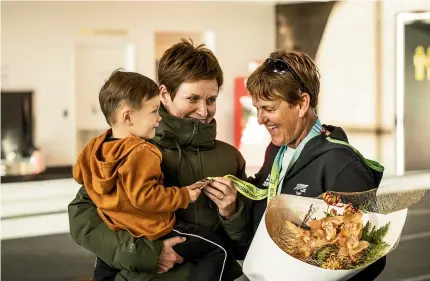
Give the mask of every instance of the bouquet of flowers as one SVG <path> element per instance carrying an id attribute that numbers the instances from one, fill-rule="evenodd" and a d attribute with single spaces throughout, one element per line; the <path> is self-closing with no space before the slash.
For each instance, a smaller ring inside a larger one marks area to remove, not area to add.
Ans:
<path id="1" fill-rule="evenodd" d="M 343 193 L 327 192 L 319 198 L 308 198 L 299 196 L 282 194 L 274 197 L 269 203 L 244 262 L 244 272 L 251 281 L 301 281 L 320 280 L 329 281 L 346 280 L 351 277 L 391 251 L 397 246 L 406 218 L 408 206 L 417 203 L 423 196 L 426 190 L 421 190 L 398 192 L 389 192 L 375 189 L 366 192 L 352 193 Z"/>
<path id="2" fill-rule="evenodd" d="M 328 269 L 336 270 L 343 269 L 353 269 L 368 264 L 378 259 L 383 256 L 389 246 L 383 239 L 389 230 L 390 222 L 380 227 L 373 226 L 368 220 L 365 226 L 363 216 L 366 211 L 358 208 L 349 203 L 343 206 L 343 213 L 339 215 L 337 207 L 328 207 L 324 217 L 319 219 L 306 217 L 307 221 L 302 222 L 301 227 L 290 221 L 285 221 L 285 232 L 294 235 L 287 239 L 281 235 L 273 235 L 274 241 L 281 249 L 292 256 L 309 264 Z M 334 201 L 337 205 L 341 202 L 336 195 L 328 193 L 324 195 L 324 201 L 332 206 Z"/>

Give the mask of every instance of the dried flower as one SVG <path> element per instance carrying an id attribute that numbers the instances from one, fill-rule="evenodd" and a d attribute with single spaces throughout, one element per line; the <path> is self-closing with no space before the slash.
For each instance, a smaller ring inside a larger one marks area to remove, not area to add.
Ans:
<path id="1" fill-rule="evenodd" d="M 322 264 L 322 268 L 334 270 L 343 268 L 342 267 L 342 264 L 340 259 L 333 255 L 332 255 Z"/>
<path id="2" fill-rule="evenodd" d="M 337 233 L 336 228 L 335 228 L 333 223 L 328 221 L 324 221 L 322 224 L 322 229 L 323 229 L 325 234 L 325 238 L 329 241 L 334 239 L 335 238 Z"/>
<path id="3" fill-rule="evenodd" d="M 344 220 L 344 224 L 341 227 L 340 236 L 344 237 L 345 238 L 350 238 L 351 236 L 355 236 L 359 238 L 361 238 L 363 227 L 362 217 L 362 213 L 358 213 L 352 214 L 350 213 L 344 216 L 343 215 Z"/>
<path id="4" fill-rule="evenodd" d="M 367 241 L 360 241 L 358 237 L 354 236 L 349 237 L 351 238 L 339 239 L 340 245 L 340 247 L 338 255 L 341 256 L 349 256 L 349 258 L 353 261 L 357 260 L 356 259 L 356 255 L 365 249 L 370 245 Z"/>
<path id="5" fill-rule="evenodd" d="M 322 197 L 325 202 L 329 205 L 336 205 L 340 203 L 341 201 L 340 196 L 338 195 L 336 195 L 330 192 L 325 192 Z"/>
<path id="6" fill-rule="evenodd" d="M 336 210 L 332 208 L 332 210 L 331 208 L 329 213 L 331 217 L 337 216 L 338 215 Z"/>
<path id="7" fill-rule="evenodd" d="M 351 204 L 345 204 L 343 207 L 343 215 L 338 215 L 338 208 L 328 207 L 326 215 L 328 216 L 321 219 L 312 219 L 305 222 L 309 229 L 303 228 L 289 221 L 286 221 L 286 226 L 282 232 L 282 238 L 280 241 L 274 240 L 283 250 L 296 258 L 313 265 L 332 270 L 345 269 L 351 269 L 363 264 L 368 263 L 369 257 L 376 258 L 382 256 L 383 252 L 378 248 L 380 242 L 371 242 L 377 240 L 369 240 L 370 235 L 368 230 L 363 229 L 363 213 Z M 338 204 L 340 200 L 339 196 L 331 196 L 329 192 L 324 199 L 328 204 Z M 383 244 L 380 248 L 385 249 Z"/>
<path id="8" fill-rule="evenodd" d="M 344 206 L 344 215 L 349 214 L 361 213 L 361 211 L 356 207 L 355 207 L 350 203 L 345 205 Z"/>

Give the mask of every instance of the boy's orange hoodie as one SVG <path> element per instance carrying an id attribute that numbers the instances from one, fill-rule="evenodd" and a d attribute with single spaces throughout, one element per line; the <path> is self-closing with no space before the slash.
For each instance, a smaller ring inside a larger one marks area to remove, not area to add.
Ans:
<path id="1" fill-rule="evenodd" d="M 121 139 L 107 140 L 111 133 L 110 129 L 100 136 L 95 138 L 88 143 L 79 156 L 73 172 L 74 179 L 79 183 L 84 185 L 88 194 L 97 207 L 98 213 L 107 225 L 113 230 L 127 229 L 135 238 L 143 236 L 151 240 L 159 239 L 171 231 L 175 223 L 174 211 L 180 208 L 186 208 L 191 200 L 187 188 L 172 187 L 164 188 L 163 183 L 163 175 L 160 167 L 162 156 L 157 147 L 138 137 L 129 137 Z"/>

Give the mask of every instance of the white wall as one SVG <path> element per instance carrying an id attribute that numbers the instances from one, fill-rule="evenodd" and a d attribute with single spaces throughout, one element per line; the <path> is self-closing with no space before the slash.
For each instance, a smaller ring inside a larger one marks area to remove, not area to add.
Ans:
<path id="1" fill-rule="evenodd" d="M 73 179 L 61 179 L 57 180 L 49 180 L 28 182 L 6 183 L 2 183 L 1 214 L 1 240 L 12 239 L 69 232 L 69 227 L 67 211 L 68 204 L 75 198 L 76 194 L 80 187 Z"/>
<path id="2" fill-rule="evenodd" d="M 219 101 L 217 118 L 219 125 L 219 137 L 232 143 L 232 103 L 233 77 L 247 73 L 248 61 L 263 59 L 275 48 L 275 35 L 274 3 L 239 3 L 217 2 L 164 3 L 152 2 L 146 3 L 126 2 L 2 2 L 2 70 L 3 86 L 7 89 L 34 89 L 36 93 L 36 142 L 47 154 L 48 165 L 72 164 L 75 159 L 75 119 L 73 53 L 75 43 L 86 39 L 80 34 L 81 28 L 111 28 L 126 29 L 129 33 L 128 40 L 137 45 L 137 71 L 154 78 L 155 31 L 202 32 L 210 30 L 215 32 L 215 50 L 225 73 L 225 85 Z M 349 127 L 362 127 L 367 128 L 376 126 L 377 59 L 376 4 L 372 1 L 341 1 L 336 4 L 329 19 L 317 57 L 322 76 L 322 85 L 319 110 L 323 122 Z M 381 126 L 393 132 L 383 137 L 383 152 L 380 161 L 386 166 L 388 174 L 395 172 L 395 67 L 396 61 L 395 46 L 396 14 L 400 12 L 411 12 L 415 10 L 430 10 L 430 0 L 386 0 L 381 3 L 380 17 L 381 21 L 381 45 L 382 63 L 380 77 L 382 91 Z M 351 134 L 351 142 L 369 158 L 376 158 L 376 141 L 373 135 Z M 67 108 L 70 117 L 64 119 L 61 112 Z"/>
<path id="3" fill-rule="evenodd" d="M 346 127 L 361 128 L 375 128 L 379 126 L 390 132 L 382 136 L 382 151 L 378 160 L 377 157 L 377 137 L 371 134 L 349 133 L 350 142 L 356 147 L 367 157 L 380 161 L 386 167 L 386 175 L 395 173 L 396 164 L 395 135 L 396 59 L 396 15 L 401 12 L 412 12 L 418 10 L 430 11 L 430 0 L 387 0 L 382 2 L 379 12 L 375 1 L 341 1 L 335 5 L 328 21 L 317 56 L 317 62 L 320 68 L 322 79 L 319 114 L 324 122 Z M 378 82 L 380 86 L 382 103 L 378 109 L 377 100 Z M 380 35 L 380 50 L 381 56 L 378 60 L 377 48 L 379 36 Z M 379 35 L 377 31 L 377 20 L 379 16 L 380 22 Z M 377 111 L 382 115 L 378 121 Z M 378 61 L 382 63 L 378 69 L 377 65 Z"/>
<path id="4" fill-rule="evenodd" d="M 424 0 L 412 0 L 408 1 L 396 0 L 382 1 L 382 12 L 381 16 L 382 20 L 382 47 L 383 49 L 382 56 L 383 98 L 384 96 L 383 125 L 390 128 L 394 126 L 395 119 L 394 118 L 396 112 L 395 107 L 396 79 L 396 19 L 398 13 L 420 11 L 425 11 L 430 12 L 430 1 Z"/>
<path id="5" fill-rule="evenodd" d="M 397 14 L 407 12 L 425 11 L 430 12 L 430 1 L 426 0 L 411 0 L 407 1 L 395 0 L 390 0 L 388 1 L 383 1 L 381 14 L 382 24 L 382 69 L 382 97 L 383 101 L 382 118 L 382 124 L 385 128 L 389 128 L 393 130 L 391 135 L 386 137 L 389 141 L 389 148 L 383 147 L 388 151 L 384 155 L 384 161 L 388 163 L 396 163 L 396 140 L 395 122 L 396 106 L 396 24 Z M 395 165 L 393 165 L 392 170 L 395 171 Z"/>
<path id="6" fill-rule="evenodd" d="M 355 2 L 340 2 L 334 5 L 326 26 L 316 58 L 321 74 L 321 91 L 319 111 L 326 123 L 339 123 L 339 121 L 348 126 L 362 127 L 375 126 L 375 110 L 374 106 L 376 78 L 374 72 L 376 63 L 375 34 L 375 7 L 374 2 Z"/>
<path id="7" fill-rule="evenodd" d="M 233 78 L 247 73 L 248 61 L 264 58 L 275 48 L 275 37 L 274 3 L 190 2 L 186 3 L 134 2 L 2 2 L 2 70 L 6 70 L 2 83 L 4 89 L 34 89 L 36 93 L 35 104 L 36 144 L 47 154 L 47 165 L 66 165 L 75 162 L 76 152 L 75 118 L 79 111 L 75 106 L 73 57 L 75 45 L 78 41 L 87 40 L 80 32 L 82 28 L 110 28 L 127 30 L 129 35 L 126 40 L 136 44 L 137 56 L 136 71 L 155 78 L 155 31 L 202 32 L 210 30 L 215 33 L 215 52 L 224 70 L 225 82 L 218 105 L 218 136 L 229 143 L 233 140 L 232 110 Z M 68 118 L 63 118 L 63 110 L 68 110 L 69 114 Z"/>
<path id="8" fill-rule="evenodd" d="M 318 108 L 319 114 L 324 123 L 350 128 L 359 128 L 363 129 L 376 127 L 376 86 L 377 78 L 375 74 L 377 61 L 376 42 L 377 31 L 376 26 L 376 6 L 374 1 L 351 1 L 347 2 L 339 2 L 335 4 L 328 20 L 316 58 L 322 77 L 321 81 L 320 104 Z M 350 143 L 362 152 L 366 157 L 376 159 L 376 139 L 373 134 L 359 135 L 347 132 Z"/>

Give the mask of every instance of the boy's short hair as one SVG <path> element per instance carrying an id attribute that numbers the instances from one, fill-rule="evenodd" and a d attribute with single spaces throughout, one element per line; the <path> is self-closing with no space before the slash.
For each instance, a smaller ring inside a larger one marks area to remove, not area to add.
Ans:
<path id="1" fill-rule="evenodd" d="M 320 88 L 320 75 L 317 67 L 313 60 L 306 54 L 302 52 L 291 52 L 284 50 L 279 50 L 272 53 L 269 58 L 273 60 L 282 60 L 288 64 L 299 77 L 294 77 L 290 70 L 284 74 L 275 73 L 270 64 L 265 63 L 257 68 L 248 78 L 246 84 L 247 89 L 253 98 L 257 97 L 264 100 L 271 100 L 282 99 L 291 104 L 297 104 L 300 100 L 301 94 L 304 90 L 301 81 L 306 88 L 305 90 L 310 95 L 310 106 L 316 108 L 318 104 L 318 99 Z"/>
<path id="2" fill-rule="evenodd" d="M 199 45 L 195 47 L 191 39 L 187 40 L 181 38 L 181 42 L 174 45 L 164 52 L 159 62 L 158 71 L 158 81 L 160 85 L 164 85 L 171 96 L 173 101 L 177 90 L 183 82 L 195 82 L 201 80 L 216 80 L 219 88 L 223 85 L 223 73 L 218 61 L 212 51 L 207 48 L 204 44 Z"/>
<path id="3" fill-rule="evenodd" d="M 99 93 L 99 100 L 100 106 L 108 124 L 112 126 L 116 121 L 113 114 L 118 107 L 123 103 L 125 103 L 130 106 L 137 109 L 141 108 L 142 101 L 151 99 L 159 94 L 159 87 L 153 80 L 145 76 L 135 72 L 129 72 L 118 69 L 113 72 L 102 87 Z"/>

